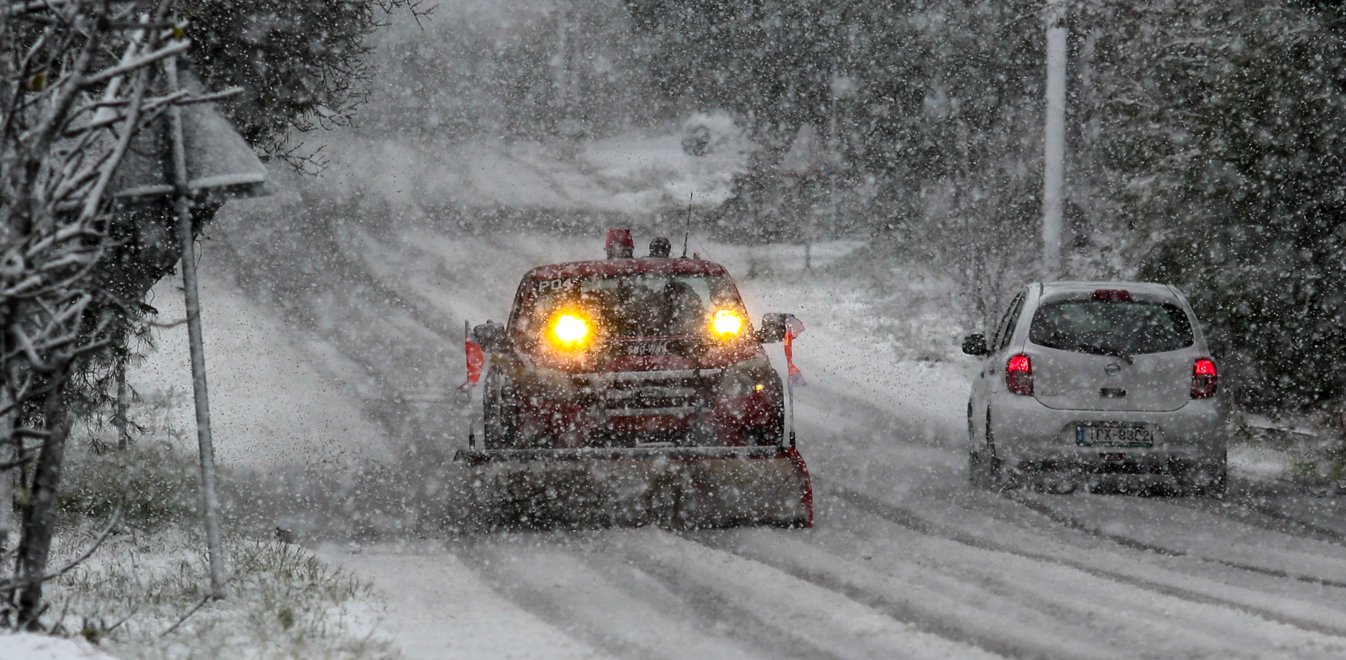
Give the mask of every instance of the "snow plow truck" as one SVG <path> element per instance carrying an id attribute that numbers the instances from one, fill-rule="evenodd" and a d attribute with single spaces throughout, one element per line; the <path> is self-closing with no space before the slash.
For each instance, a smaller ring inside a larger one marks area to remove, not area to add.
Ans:
<path id="1" fill-rule="evenodd" d="M 785 425 L 786 389 L 762 345 L 783 340 L 799 323 L 789 314 L 767 314 L 754 330 L 733 280 L 723 266 L 694 256 L 671 257 L 667 238 L 654 238 L 648 256 L 635 257 L 630 229 L 611 229 L 606 233 L 606 259 L 548 265 L 532 269 L 521 279 L 507 324 L 489 322 L 475 327 L 470 336 L 489 357 L 483 396 L 482 436 L 469 435 L 468 447 L 454 456 L 466 467 L 472 514 L 491 526 L 610 525 L 660 524 L 675 527 L 720 527 L 742 525 L 813 526 L 813 494 L 807 467 Z"/>

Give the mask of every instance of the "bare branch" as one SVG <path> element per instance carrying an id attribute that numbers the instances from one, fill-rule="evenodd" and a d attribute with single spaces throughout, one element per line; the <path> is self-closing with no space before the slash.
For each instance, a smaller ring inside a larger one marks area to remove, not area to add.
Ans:
<path id="1" fill-rule="evenodd" d="M 140 56 L 129 62 L 121 63 L 115 66 L 88 77 L 82 81 L 84 84 L 92 86 L 115 77 L 121 76 L 134 71 L 143 69 L 149 65 L 184 52 L 190 47 L 190 42 L 183 40 L 176 40 L 161 48 Z"/>
<path id="2" fill-rule="evenodd" d="M 147 77 L 142 67 L 137 73 L 135 86 L 127 114 L 127 121 L 110 158 L 102 167 L 102 172 L 96 184 L 87 196 L 81 219 L 87 220 L 92 218 L 103 200 L 107 185 L 121 161 L 136 131 L 136 124 L 147 81 Z"/>

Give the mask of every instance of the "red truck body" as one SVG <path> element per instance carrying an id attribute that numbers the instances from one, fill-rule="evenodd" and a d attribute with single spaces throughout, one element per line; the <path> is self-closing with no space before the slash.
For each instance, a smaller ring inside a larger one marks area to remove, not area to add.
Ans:
<path id="1" fill-rule="evenodd" d="M 608 259 L 546 265 L 527 272 L 519 285 L 507 326 L 488 324 L 473 331 L 491 355 L 484 396 L 484 445 L 459 456 L 471 464 L 494 466 L 489 482 L 502 486 L 508 499 L 536 497 L 538 489 L 555 494 L 558 485 L 605 500 L 617 497 L 612 483 L 645 494 L 655 484 L 672 484 L 678 491 L 666 497 L 683 514 L 697 513 L 714 524 L 750 521 L 809 526 L 812 521 L 812 494 L 806 467 L 784 426 L 785 390 L 762 345 L 782 338 L 785 314 L 766 315 L 761 330 L 753 329 L 732 277 L 721 265 L 698 258 L 631 257 L 629 248 L 614 255 L 610 239 Z"/>

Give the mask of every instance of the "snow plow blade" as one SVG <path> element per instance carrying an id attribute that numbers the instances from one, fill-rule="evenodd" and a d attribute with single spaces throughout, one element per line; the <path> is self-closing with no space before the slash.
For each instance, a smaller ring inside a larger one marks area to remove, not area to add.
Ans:
<path id="1" fill-rule="evenodd" d="M 725 527 L 747 525 L 811 527 L 813 520 L 812 486 L 806 464 L 794 447 L 696 447 L 470 450 L 457 452 L 454 460 L 466 465 L 470 514 L 475 522 L 489 527 L 548 527 L 560 524 L 595 526 L 657 524 L 677 528 Z"/>

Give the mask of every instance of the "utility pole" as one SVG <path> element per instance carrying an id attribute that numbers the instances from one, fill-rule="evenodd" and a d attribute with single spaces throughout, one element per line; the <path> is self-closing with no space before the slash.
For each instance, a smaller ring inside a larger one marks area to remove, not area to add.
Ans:
<path id="1" fill-rule="evenodd" d="M 1054 279 L 1060 276 L 1064 167 L 1064 129 L 1067 45 L 1066 13 L 1063 0 L 1049 0 L 1046 10 L 1046 37 L 1047 41 L 1044 149 L 1043 223 L 1042 228 L 1043 258 L 1043 279 Z"/>
<path id="2" fill-rule="evenodd" d="M 838 155 L 839 150 L 837 109 L 838 91 L 838 78 L 834 68 L 831 87 L 827 151 L 827 173 L 829 189 L 829 207 L 831 231 L 830 239 L 834 240 L 841 235 L 838 227 L 837 192 L 836 179 L 840 165 Z"/>
<path id="3" fill-rule="evenodd" d="M 206 526 L 211 585 L 210 596 L 217 600 L 225 597 L 224 574 L 215 479 L 215 465 L 211 432 L 195 253 L 192 231 L 191 205 L 185 149 L 181 105 L 174 103 L 168 109 L 173 165 L 173 178 L 178 238 L 181 249 L 181 258 L 199 448 L 202 497 Z M 176 57 L 169 57 L 164 65 L 168 84 L 173 91 L 180 90 Z"/>
<path id="4" fill-rule="evenodd" d="M 0 553 L 7 553 L 11 548 L 11 541 L 17 539 L 17 521 L 14 513 L 14 499 L 16 479 L 20 468 L 16 465 L 8 468 L 0 468 Z M 14 426 L 16 415 L 13 409 L 0 413 L 0 463 L 7 464 L 14 463 L 19 456 L 17 449 L 19 441 Z M 11 399 L 7 390 L 0 389 L 0 408 L 9 408 Z"/>
<path id="5" fill-rule="evenodd" d="M 556 53 L 554 61 L 554 102 L 559 111 L 568 110 L 569 80 L 568 8 L 563 0 L 559 0 L 556 5 Z"/>

